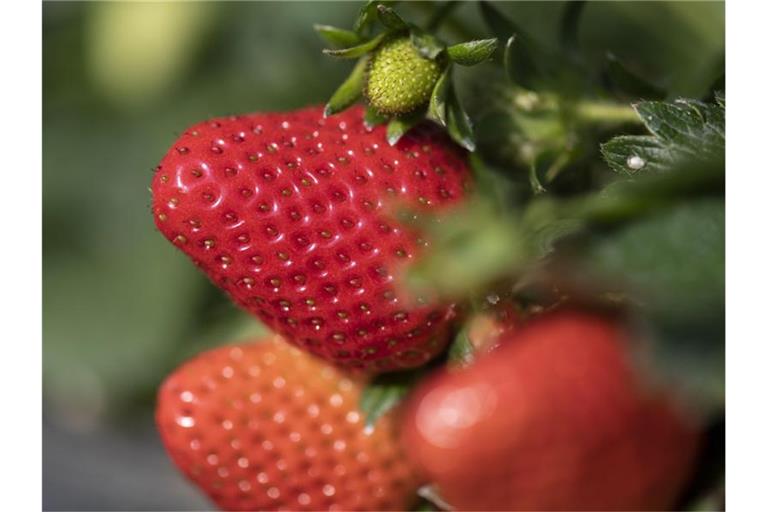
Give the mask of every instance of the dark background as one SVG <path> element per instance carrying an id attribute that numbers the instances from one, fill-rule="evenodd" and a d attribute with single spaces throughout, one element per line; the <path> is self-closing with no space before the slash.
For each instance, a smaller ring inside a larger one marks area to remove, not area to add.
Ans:
<path id="1" fill-rule="evenodd" d="M 321 55 L 322 44 L 311 29 L 314 22 L 349 27 L 360 5 L 356 2 L 164 3 L 88 3 L 46 2 L 43 9 L 44 301 L 44 463 L 43 504 L 45 509 L 207 509 L 207 503 L 175 473 L 157 438 L 152 419 L 154 392 L 164 375 L 186 358 L 202 349 L 257 333 L 262 327 L 232 306 L 204 277 L 153 228 L 148 188 L 153 168 L 182 129 L 204 118 L 248 111 L 291 109 L 326 100 L 352 65 Z M 724 57 L 724 3 L 616 3 L 600 2 L 587 5 L 579 37 L 586 57 L 598 62 L 609 49 L 638 71 L 679 95 L 698 96 L 709 87 Z M 545 44 L 553 46 L 562 2 L 499 4 L 499 8 Z M 479 36 L 489 37 L 478 20 L 476 5 L 462 5 L 454 15 Z M 429 7 L 409 3 L 401 9 L 406 18 L 419 22 Z"/>

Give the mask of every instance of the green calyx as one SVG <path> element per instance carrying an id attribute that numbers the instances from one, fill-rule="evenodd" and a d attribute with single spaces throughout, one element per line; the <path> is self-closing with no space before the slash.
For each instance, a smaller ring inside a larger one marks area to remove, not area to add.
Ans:
<path id="1" fill-rule="evenodd" d="M 389 6 L 396 3 L 384 0 L 367 0 L 351 31 L 327 25 L 315 25 L 316 32 L 332 47 L 322 50 L 327 55 L 343 59 L 357 59 L 357 63 L 347 78 L 334 93 L 326 105 L 324 115 L 329 116 L 342 112 L 363 97 L 367 104 L 366 124 L 370 126 L 387 122 L 387 141 L 393 146 L 409 130 L 426 117 L 445 128 L 452 139 L 470 152 L 475 150 L 475 144 L 472 125 L 452 86 L 451 70 L 454 65 L 473 66 L 491 58 L 496 50 L 498 39 L 478 39 L 448 46 L 433 34 L 440 22 L 430 22 L 428 31 L 406 21 Z M 376 34 L 372 27 L 377 19 L 385 30 Z"/>
<path id="2" fill-rule="evenodd" d="M 379 113 L 386 116 L 399 116 L 413 111 L 426 104 L 445 66 L 436 60 L 425 58 L 412 43 L 409 37 L 403 36 L 387 41 L 380 45 L 371 56 L 367 71 L 363 93 L 369 105 Z"/>

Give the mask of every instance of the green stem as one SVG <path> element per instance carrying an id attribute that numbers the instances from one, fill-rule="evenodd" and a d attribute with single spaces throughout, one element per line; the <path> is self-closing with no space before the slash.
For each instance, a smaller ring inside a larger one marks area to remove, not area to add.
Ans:
<path id="1" fill-rule="evenodd" d="M 564 151 L 558 155 L 558 156 L 548 169 L 545 174 L 545 179 L 547 183 L 551 183 L 567 165 L 569 162 L 571 157 L 570 152 Z"/>
<path id="2" fill-rule="evenodd" d="M 632 107 L 628 105 L 604 102 L 580 101 L 575 106 L 574 111 L 577 117 L 583 121 L 589 122 L 618 123 L 639 123 L 643 122 Z"/>
<path id="3" fill-rule="evenodd" d="M 533 191 L 534 195 L 538 195 L 542 193 L 546 192 L 546 189 L 542 186 L 538 176 L 536 163 L 536 159 L 529 165 L 529 179 L 531 187 Z"/>
<path id="4" fill-rule="evenodd" d="M 436 32 L 443 24 L 446 29 L 462 40 L 470 40 L 478 38 L 471 28 L 462 21 L 450 15 L 455 8 L 462 2 L 454 1 L 450 1 L 445 4 L 438 6 L 431 2 L 407 2 L 416 9 L 424 13 L 431 19 L 428 22 L 428 32 Z"/>
<path id="5" fill-rule="evenodd" d="M 430 15 L 425 27 L 428 32 L 435 32 L 451 13 L 454 9 L 460 5 L 460 3 L 456 1 L 448 1 L 435 8 L 435 10 Z"/>

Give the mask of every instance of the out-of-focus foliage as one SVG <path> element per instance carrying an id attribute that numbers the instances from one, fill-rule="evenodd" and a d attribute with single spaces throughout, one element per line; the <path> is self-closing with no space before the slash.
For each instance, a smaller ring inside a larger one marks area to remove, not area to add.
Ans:
<path id="1" fill-rule="evenodd" d="M 187 5 L 180 2 L 138 3 L 103 2 L 91 9 L 87 20 L 86 45 L 88 67 L 92 79 L 100 91 L 112 101 L 126 107 L 153 100 L 177 84 L 192 63 L 208 35 L 208 30 L 215 21 L 216 12 L 212 4 L 197 2 Z"/>
<path id="2" fill-rule="evenodd" d="M 577 267 L 583 283 L 592 278 L 592 288 L 607 283 L 610 287 L 607 291 L 636 302 L 635 307 L 647 317 L 653 360 L 649 363 L 667 379 L 687 392 L 688 396 L 708 412 L 716 411 L 724 406 L 725 244 L 725 208 L 723 199 L 703 198 L 685 202 L 643 218 L 609 235 L 600 236 L 590 244 L 581 257 L 582 265 Z"/>
<path id="3" fill-rule="evenodd" d="M 360 398 L 359 407 L 364 414 L 367 427 L 374 427 L 378 419 L 399 403 L 407 394 L 415 383 L 427 373 L 424 368 L 413 370 L 382 374 L 366 385 Z"/>

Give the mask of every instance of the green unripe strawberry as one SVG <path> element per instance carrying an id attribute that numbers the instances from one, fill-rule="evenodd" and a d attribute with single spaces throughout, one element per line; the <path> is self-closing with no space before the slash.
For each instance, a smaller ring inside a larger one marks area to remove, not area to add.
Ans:
<path id="1" fill-rule="evenodd" d="M 373 53 L 369 64 L 364 94 L 369 104 L 379 113 L 388 116 L 396 116 L 408 113 L 425 104 L 429 99 L 432 91 L 442 71 L 443 66 L 434 60 L 423 57 L 407 36 L 403 36 L 385 42 Z"/>

